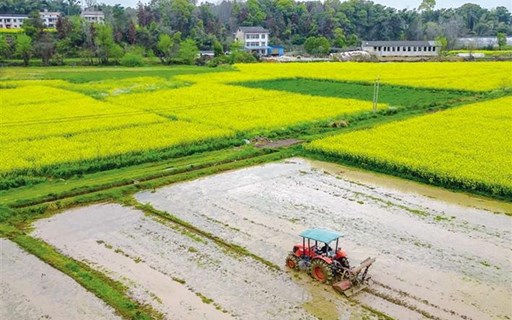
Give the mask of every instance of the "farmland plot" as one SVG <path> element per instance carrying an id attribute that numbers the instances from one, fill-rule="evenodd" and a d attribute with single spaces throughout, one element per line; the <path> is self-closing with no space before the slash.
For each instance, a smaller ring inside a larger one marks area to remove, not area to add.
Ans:
<path id="1" fill-rule="evenodd" d="M 285 319 L 383 319 L 374 309 L 400 319 L 490 319 L 511 317 L 511 239 L 510 205 L 432 190 L 402 181 L 391 187 L 376 175 L 354 174 L 347 168 L 292 159 L 285 162 L 250 168 L 137 194 L 136 199 L 179 218 L 170 222 L 143 206 L 136 209 L 109 203 L 74 209 L 35 222 L 33 234 L 59 251 L 128 286 L 131 299 L 151 305 L 166 317 L 222 319 L 228 318 Z M 0 83 L 0 106 L 3 116 L 0 120 L 0 175 L 9 195 L 9 204 L 0 203 L 3 219 L 31 219 L 34 212 L 53 214 L 66 206 L 102 199 L 122 199 L 131 192 L 159 183 L 142 171 L 134 176 L 131 165 L 148 164 L 154 177 L 178 169 L 161 161 L 174 157 L 184 172 L 176 180 L 198 176 L 195 163 L 178 157 L 191 154 L 218 173 L 216 156 L 209 162 L 201 161 L 202 151 L 237 146 L 258 135 L 305 135 L 331 131 L 330 123 L 348 118 L 387 121 L 394 118 L 393 105 L 411 107 L 401 117 L 424 111 L 430 104 L 454 106 L 464 100 L 506 95 L 512 84 L 511 62 L 496 63 L 326 64 L 239 65 L 239 72 L 192 72 L 171 68 L 116 69 L 64 70 L 40 74 L 33 80 L 19 80 L 16 73 Z M 395 169 L 412 163 L 399 161 L 413 157 L 412 173 L 425 175 L 427 183 L 438 172 L 444 184 L 506 197 L 510 184 L 510 107 L 510 96 L 369 130 L 370 137 L 362 131 L 312 142 L 310 149 L 336 157 L 367 145 L 374 136 L 394 158 L 386 160 Z M 330 288 L 313 282 L 307 275 L 284 270 L 284 259 L 303 228 L 324 227 L 342 231 L 348 236 L 343 243 L 354 264 L 371 255 L 379 258 L 372 269 L 373 283 L 370 289 L 350 301 L 335 294 Z M 358 90 L 378 78 L 394 92 L 382 98 L 378 113 L 372 115 L 370 99 Z M 101 189 L 90 188 L 83 176 L 92 173 L 102 182 Z M 332 81 L 343 81 L 345 93 L 338 95 Z M 60 183 L 58 195 L 43 189 L 54 183 Z M 425 93 L 415 106 L 406 95 Z M 38 192 L 32 191 L 30 183 L 40 183 Z M 311 96 L 303 87 L 317 86 Z M 277 157 L 295 150 L 274 151 Z M 248 81 L 256 85 L 250 88 L 240 84 Z M 298 82 L 303 88 L 287 89 Z M 113 168 L 122 168 L 123 172 L 108 172 Z M 418 130 L 426 133 L 414 138 Z"/>
<path id="2" fill-rule="evenodd" d="M 168 318 L 187 319 L 232 319 L 315 319 L 302 305 L 313 299 L 310 293 L 291 280 L 284 272 L 273 269 L 251 258 L 240 256 L 218 245 L 210 240 L 171 223 L 162 220 L 144 216 L 144 212 L 117 205 L 105 204 L 71 210 L 55 217 L 36 222 L 34 235 L 57 247 L 66 254 L 95 266 L 130 287 L 131 293 L 138 301 L 151 304 Z M 335 304 L 340 310 L 349 306 L 341 300 Z M 370 314 L 360 308 L 355 308 L 355 314 Z"/>
<path id="3" fill-rule="evenodd" d="M 155 192 L 142 192 L 135 197 L 142 203 L 149 203 L 157 209 L 166 211 L 202 229 L 240 245 L 278 265 L 284 265 L 284 259 L 294 243 L 300 241 L 297 235 L 308 227 L 325 227 L 341 231 L 347 236 L 342 243 L 354 265 L 368 256 L 377 256 L 377 262 L 370 268 L 374 283 L 369 291 L 354 298 L 361 303 L 400 319 L 495 319 L 512 314 L 509 302 L 511 262 L 508 252 L 511 240 L 511 220 L 505 215 L 492 215 L 488 210 L 512 213 L 510 204 L 499 208 L 485 208 L 485 202 L 459 195 L 458 204 L 437 200 L 432 197 L 458 198 L 451 193 L 428 189 L 422 189 L 415 193 L 416 185 L 412 183 L 401 190 L 377 182 L 379 178 L 371 175 L 343 173 L 347 168 L 323 164 L 312 164 L 300 159 L 292 159 L 288 161 L 245 169 L 159 189 Z M 328 289 L 329 294 L 324 301 L 344 300 Z M 330 317 L 346 316 L 347 312 L 337 310 L 340 314 Z M 471 208 L 468 204 L 477 206 L 483 209 Z M 290 287 L 289 295 L 296 290 Z"/>

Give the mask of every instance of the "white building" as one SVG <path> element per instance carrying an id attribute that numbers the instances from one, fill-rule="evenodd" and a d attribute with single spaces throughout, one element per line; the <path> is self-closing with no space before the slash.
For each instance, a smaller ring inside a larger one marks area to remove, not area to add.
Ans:
<path id="1" fill-rule="evenodd" d="M 61 15 L 60 12 L 50 12 L 45 9 L 45 10 L 39 13 L 40 17 L 43 21 L 44 26 L 47 28 L 56 28 L 57 21 L 60 15 Z"/>
<path id="2" fill-rule="evenodd" d="M 14 14 L 0 14 L 0 28 L 5 29 L 18 29 L 22 27 L 23 21 L 24 20 L 28 18 L 28 16 L 26 15 Z"/>
<path id="3" fill-rule="evenodd" d="M 381 57 L 430 57 L 439 56 L 441 49 L 441 45 L 433 41 L 362 41 L 362 50 Z"/>
<path id="4" fill-rule="evenodd" d="M 269 47 L 268 45 L 269 37 L 269 31 L 261 27 L 239 27 L 235 35 L 235 40 L 240 41 L 243 45 L 246 50 L 257 53 L 261 55 L 266 55 Z"/>
<path id="5" fill-rule="evenodd" d="M 9 29 L 18 29 L 22 28 L 23 22 L 24 20 L 28 19 L 28 15 L 14 14 L 0 14 L 0 28 Z M 55 28 L 58 18 L 61 14 L 58 12 L 49 12 L 46 10 L 39 13 L 41 19 L 45 28 Z"/>
<path id="6" fill-rule="evenodd" d="M 83 17 L 87 22 L 92 23 L 104 23 L 105 17 L 103 12 L 101 11 L 97 11 L 91 8 L 87 9 L 86 9 L 81 12 L 81 17 Z"/>

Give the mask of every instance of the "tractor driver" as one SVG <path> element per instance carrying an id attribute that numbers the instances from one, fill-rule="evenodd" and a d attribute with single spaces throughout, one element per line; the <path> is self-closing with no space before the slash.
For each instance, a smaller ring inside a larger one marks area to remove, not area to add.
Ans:
<path id="1" fill-rule="evenodd" d="M 321 253 L 329 256 L 334 254 L 334 252 L 332 248 L 327 244 L 323 244 L 325 245 L 321 248 Z"/>

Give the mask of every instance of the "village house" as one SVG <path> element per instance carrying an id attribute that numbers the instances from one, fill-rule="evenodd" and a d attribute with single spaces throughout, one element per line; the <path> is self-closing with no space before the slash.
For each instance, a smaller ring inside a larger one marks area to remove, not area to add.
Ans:
<path id="1" fill-rule="evenodd" d="M 3 29 L 18 29 L 22 27 L 23 21 L 24 20 L 28 18 L 28 16 L 27 15 L 15 14 L 0 14 L 0 28 Z"/>
<path id="2" fill-rule="evenodd" d="M 269 38 L 269 31 L 261 27 L 239 27 L 235 35 L 235 40 L 240 41 L 243 45 L 244 49 L 248 51 L 254 52 L 261 55 L 266 55 L 269 48 L 268 44 Z"/>
<path id="3" fill-rule="evenodd" d="M 18 14 L 0 14 L 0 29 L 21 29 L 25 19 L 28 19 L 28 15 Z M 39 14 L 45 28 L 56 28 L 57 21 L 61 13 L 59 12 L 50 12 L 46 10 L 39 13 Z M 104 23 L 104 12 L 86 9 L 80 14 L 87 22 L 92 23 Z"/>
<path id="4" fill-rule="evenodd" d="M 101 11 L 96 10 L 93 8 L 89 8 L 83 10 L 80 15 L 88 22 L 91 23 L 97 23 L 101 24 L 105 22 L 104 21 L 105 17 L 103 12 Z"/>
<path id="5" fill-rule="evenodd" d="M 380 57 L 432 57 L 439 56 L 441 48 L 441 45 L 434 41 L 362 41 L 362 50 Z"/>
<path id="6" fill-rule="evenodd" d="M 22 28 L 23 22 L 26 19 L 28 19 L 28 15 L 16 14 L 0 14 L 0 28 L 7 29 L 18 29 Z M 58 12 L 50 12 L 46 10 L 39 13 L 39 14 L 45 28 L 55 28 L 58 18 L 61 14 Z"/>
<path id="7" fill-rule="evenodd" d="M 49 12 L 46 8 L 45 10 L 39 13 L 41 20 L 42 18 L 43 24 L 46 28 L 55 28 L 59 17 L 62 14 L 59 12 Z"/>

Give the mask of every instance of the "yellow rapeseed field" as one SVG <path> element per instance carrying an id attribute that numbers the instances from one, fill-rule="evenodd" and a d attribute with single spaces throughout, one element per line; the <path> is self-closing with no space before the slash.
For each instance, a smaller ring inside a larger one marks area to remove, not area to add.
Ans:
<path id="1" fill-rule="evenodd" d="M 227 137 L 233 135 L 231 131 L 183 121 L 167 121 L 169 122 L 113 130 L 107 129 L 99 131 L 82 133 L 69 136 L 55 136 L 34 140 L 26 140 L 8 142 L 2 141 L 2 151 L 0 155 L 0 172 L 6 172 L 15 169 L 37 169 L 52 164 L 96 159 L 134 152 L 165 148 L 192 143 L 200 143 L 214 138 Z"/>
<path id="2" fill-rule="evenodd" d="M 100 101 L 84 95 L 60 89 L 41 86 L 23 86 L 15 89 L 4 89 L 0 98 L 0 102 L 2 106 L 2 116 L 0 120 L 0 142 L 11 142 L 29 139 L 34 140 L 57 135 L 67 135 L 75 133 L 142 125 L 167 121 L 167 119 L 158 115 L 118 106 Z"/>
<path id="3" fill-rule="evenodd" d="M 256 64 L 237 65 L 238 71 L 180 75 L 171 79 L 155 76 L 143 76 L 133 68 L 133 78 L 94 80 L 78 83 L 55 79 L 42 80 L 44 73 L 38 69 L 4 69 L 0 78 L 0 105 L 2 116 L 0 120 L 0 141 L 2 149 L 0 173 L 27 168 L 38 168 L 43 166 L 174 146 L 189 143 L 199 143 L 206 139 L 229 137 L 239 132 L 256 134 L 318 121 L 327 122 L 371 110 L 371 102 L 357 100 L 315 96 L 272 90 L 267 90 L 237 86 L 238 82 L 297 77 L 370 82 L 379 76 L 382 83 L 408 86 L 478 91 L 512 88 L 512 63 L 508 62 L 478 63 L 329 63 Z M 116 68 L 107 69 L 93 68 L 93 72 L 116 71 Z M 160 67 L 146 69 L 154 73 L 166 68 Z M 379 104 L 378 108 L 386 108 L 385 104 Z"/>
<path id="4" fill-rule="evenodd" d="M 210 83 L 198 83 L 192 86 L 171 90 L 165 90 L 148 93 L 125 95 L 108 98 L 107 101 L 113 104 L 133 108 L 137 108 L 194 122 L 208 124 L 240 131 L 263 129 L 275 129 L 318 120 L 334 119 L 340 116 L 365 111 L 370 111 L 372 107 L 372 102 L 347 99 L 316 97 L 291 93 L 241 87 L 210 82 Z"/>
<path id="5" fill-rule="evenodd" d="M 456 62 L 452 63 L 442 62 L 425 62 L 423 63 L 321 63 L 299 64 L 250 64 L 237 66 L 241 72 L 232 76 L 234 81 L 245 80 L 249 77 L 255 79 L 271 79 L 277 77 L 283 78 L 290 77 L 298 77 L 371 82 L 380 77 L 382 83 L 416 87 L 431 88 L 454 89 L 474 91 L 486 91 L 497 89 L 512 88 L 512 62 L 484 62 L 466 63 Z M 222 77 L 219 73 L 212 77 Z"/>
<path id="6" fill-rule="evenodd" d="M 496 194 L 512 194 L 512 96 L 464 106 L 403 121 L 382 125 L 371 129 L 342 134 L 312 142 L 307 148 L 360 163 L 371 164 L 395 172 L 409 173 L 428 180 L 446 185 L 458 185 L 466 189 L 484 189 Z"/>

